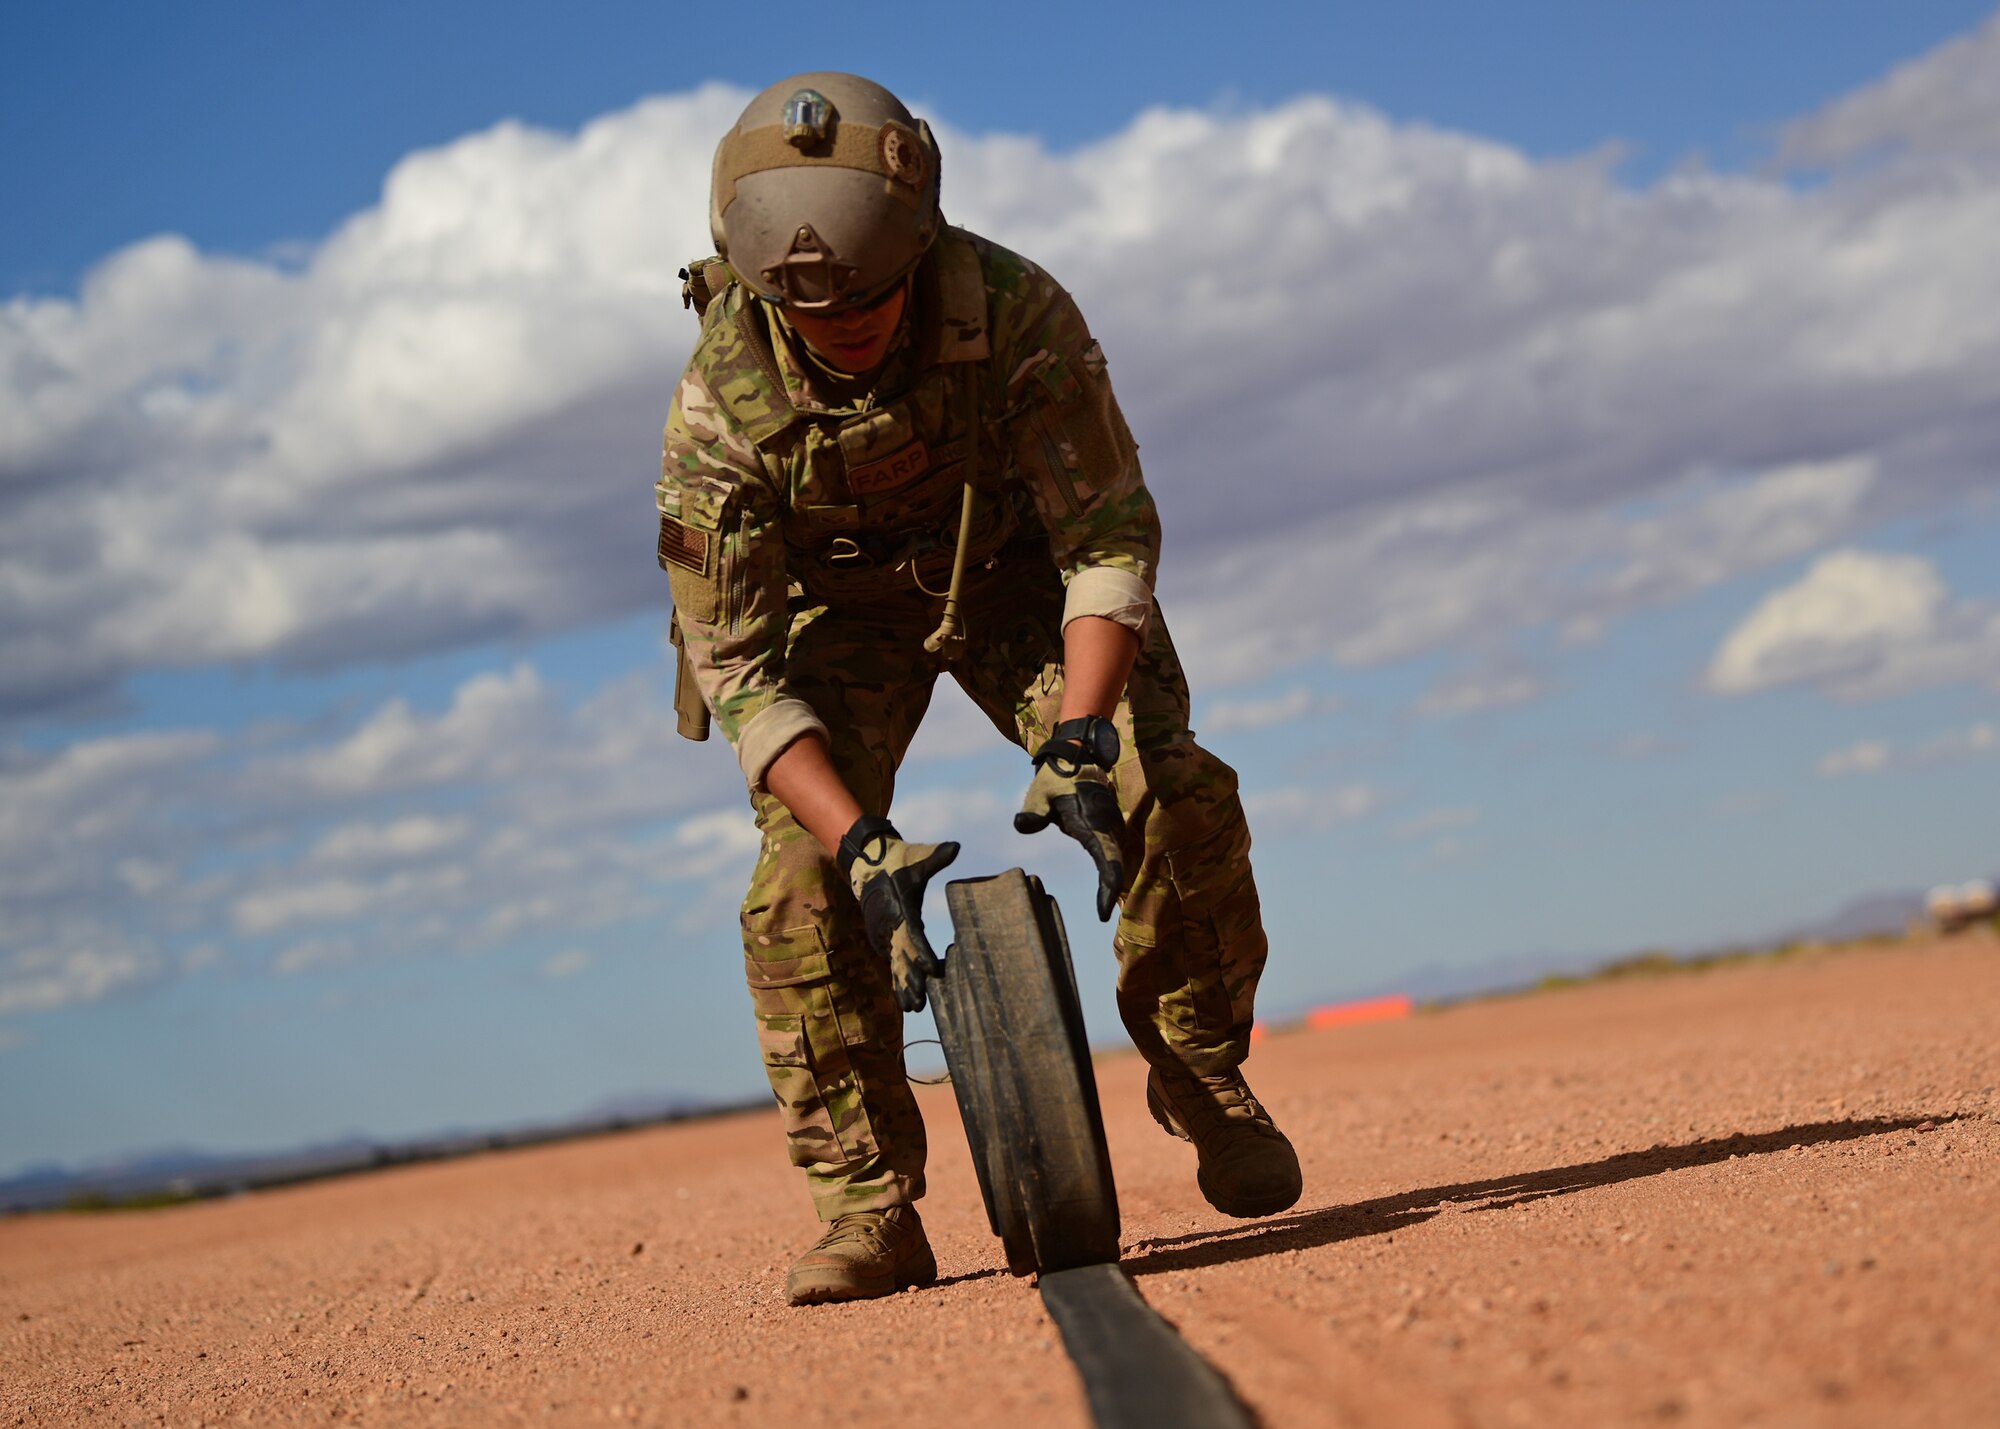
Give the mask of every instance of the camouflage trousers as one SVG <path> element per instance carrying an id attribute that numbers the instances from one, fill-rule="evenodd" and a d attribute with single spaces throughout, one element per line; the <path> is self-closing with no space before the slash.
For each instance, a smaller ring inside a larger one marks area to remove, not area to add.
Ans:
<path id="1" fill-rule="evenodd" d="M 902 1015 L 891 992 L 888 965 L 866 942 L 857 904 L 834 862 L 775 796 L 752 797 L 763 845 L 742 911 L 747 976 L 768 1077 L 781 1107 L 792 1161 L 805 1170 L 821 1218 L 916 1200 L 923 1192 L 927 1137 L 903 1067 Z M 1120 1017 L 1147 1062 L 1207 1072 L 1231 1069 L 1247 1056 L 1255 990 L 1267 952 L 1235 772 L 1191 737 L 1188 686 L 1164 623 L 1156 614 L 1115 717 L 1124 751 L 1112 778 L 1125 818 L 1125 864 L 1132 871 L 1115 935 Z M 792 620 L 786 666 L 787 686 L 812 706 L 831 731 L 832 761 L 865 811 L 889 813 L 897 768 L 928 705 L 940 663 L 922 649 L 938 611 L 928 599 L 891 599 L 803 610 Z M 1032 751 L 1047 737 L 1060 705 L 1062 586 L 1043 554 L 967 573 L 965 653 L 948 670 L 1006 738 Z M 940 952 L 949 936 L 939 881 L 927 903 L 927 925 Z M 923 842 L 953 837 L 956 830 L 925 827 L 902 831 Z M 1065 841 L 1050 857 L 1086 858 Z M 952 869 L 946 877 L 992 872 Z"/>

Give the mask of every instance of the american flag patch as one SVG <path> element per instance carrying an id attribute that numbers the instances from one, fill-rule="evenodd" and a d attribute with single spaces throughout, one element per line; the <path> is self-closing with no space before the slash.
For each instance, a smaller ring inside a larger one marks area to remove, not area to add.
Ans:
<path id="1" fill-rule="evenodd" d="M 706 574 L 709 549 L 709 533 L 689 526 L 674 517 L 661 513 L 657 557 L 663 569 L 671 563 L 698 574 Z"/>

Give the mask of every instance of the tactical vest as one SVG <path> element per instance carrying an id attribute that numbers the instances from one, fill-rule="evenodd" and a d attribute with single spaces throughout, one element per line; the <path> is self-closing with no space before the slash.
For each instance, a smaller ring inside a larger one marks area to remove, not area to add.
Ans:
<path id="1" fill-rule="evenodd" d="M 788 574 L 813 603 L 836 603 L 917 592 L 943 597 L 958 535 L 961 498 L 968 479 L 978 493 L 967 562 L 989 561 L 1015 537 L 1038 537 L 1041 525 L 1024 490 L 1006 480 L 1006 450 L 996 430 L 1004 394 L 991 381 L 986 287 L 977 252 L 954 228 L 945 230 L 918 271 L 915 372 L 904 387 L 863 409 L 822 407 L 801 387 L 774 350 L 765 315 L 719 257 L 683 269 L 685 302 L 702 317 L 703 334 L 693 359 L 699 368 L 707 351 L 747 352 L 755 359 L 712 386 L 716 398 L 760 453 L 766 476 L 781 496 Z"/>

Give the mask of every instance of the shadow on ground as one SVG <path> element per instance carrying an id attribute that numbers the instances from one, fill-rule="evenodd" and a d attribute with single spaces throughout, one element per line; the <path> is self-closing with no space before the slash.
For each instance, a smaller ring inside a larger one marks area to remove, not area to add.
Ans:
<path id="1" fill-rule="evenodd" d="M 978 1281 L 990 1278 L 1007 1276 L 1008 1272 L 1002 1267 L 987 1267 L 981 1269 L 940 1277 L 932 1285 L 940 1289 L 961 1284 Z"/>
<path id="2" fill-rule="evenodd" d="M 1421 1190 L 1375 1200 L 1296 1213 L 1232 1230 L 1141 1240 L 1121 1263 L 1134 1276 L 1217 1265 L 1272 1254 L 1319 1247 L 1420 1224 L 1448 1208 L 1475 1203 L 1474 1210 L 1503 1210 L 1533 1201 L 1743 1157 L 1769 1155 L 1796 1148 L 1941 1127 L 1959 1118 L 1950 1114 L 1816 1122 L 1763 1133 L 1735 1135 L 1618 1154 L 1597 1161 Z"/>

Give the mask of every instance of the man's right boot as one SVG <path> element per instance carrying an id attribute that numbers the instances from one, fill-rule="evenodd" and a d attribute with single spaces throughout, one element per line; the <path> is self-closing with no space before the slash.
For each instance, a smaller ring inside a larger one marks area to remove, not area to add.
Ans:
<path id="1" fill-rule="evenodd" d="M 787 1279 L 787 1299 L 794 1305 L 881 1297 L 912 1285 L 929 1285 L 937 1276 L 936 1260 L 914 1206 L 898 1205 L 884 1210 L 851 1212 L 834 1220 L 818 1243 L 795 1263 Z"/>
<path id="2" fill-rule="evenodd" d="M 1274 1214 L 1295 1204 L 1302 1193 L 1301 1169 L 1294 1148 L 1250 1091 L 1239 1070 L 1203 1077 L 1179 1068 L 1169 1072 L 1153 1066 L 1148 1077 L 1148 1106 L 1156 1120 L 1171 1134 L 1193 1143 L 1198 1155 L 1197 1183 L 1208 1203 L 1229 1216 L 1249 1218 Z"/>

